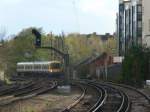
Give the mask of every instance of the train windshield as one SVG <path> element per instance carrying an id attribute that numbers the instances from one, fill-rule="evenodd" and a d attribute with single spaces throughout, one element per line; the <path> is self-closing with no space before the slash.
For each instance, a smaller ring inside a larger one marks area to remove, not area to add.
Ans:
<path id="1" fill-rule="evenodd" d="M 61 64 L 59 63 L 51 63 L 50 68 L 53 69 L 57 69 L 61 68 Z"/>

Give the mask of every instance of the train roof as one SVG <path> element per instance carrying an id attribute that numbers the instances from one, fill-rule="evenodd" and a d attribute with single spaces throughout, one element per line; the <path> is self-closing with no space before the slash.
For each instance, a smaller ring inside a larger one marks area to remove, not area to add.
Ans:
<path id="1" fill-rule="evenodd" d="M 17 65 L 26 65 L 39 64 L 45 64 L 58 63 L 62 63 L 59 61 L 40 61 L 42 62 L 38 61 L 40 62 L 18 62 Z"/>

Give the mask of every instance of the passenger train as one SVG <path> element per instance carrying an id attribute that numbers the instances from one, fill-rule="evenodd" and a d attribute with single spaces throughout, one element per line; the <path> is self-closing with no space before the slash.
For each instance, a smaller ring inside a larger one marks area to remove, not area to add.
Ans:
<path id="1" fill-rule="evenodd" d="M 17 63 L 17 74 L 23 76 L 27 76 L 42 77 L 51 77 L 58 78 L 62 78 L 64 77 L 63 68 L 63 64 L 59 61 L 48 61 L 44 62 L 21 62 Z"/>

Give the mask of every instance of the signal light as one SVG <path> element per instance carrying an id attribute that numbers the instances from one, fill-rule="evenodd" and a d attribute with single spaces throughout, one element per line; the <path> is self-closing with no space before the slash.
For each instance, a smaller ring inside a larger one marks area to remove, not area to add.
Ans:
<path id="1" fill-rule="evenodd" d="M 39 31 L 35 29 L 32 29 L 32 32 L 35 36 L 36 37 L 35 42 L 35 46 L 37 47 L 41 47 L 41 35 Z"/>

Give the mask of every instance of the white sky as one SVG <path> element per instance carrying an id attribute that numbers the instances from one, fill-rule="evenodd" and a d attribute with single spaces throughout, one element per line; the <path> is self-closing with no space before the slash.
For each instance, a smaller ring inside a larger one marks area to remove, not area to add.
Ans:
<path id="1" fill-rule="evenodd" d="M 0 0 L 0 26 L 5 26 L 8 35 L 11 34 L 15 34 L 22 30 L 23 28 L 27 28 L 33 26 L 38 27 L 42 27 L 44 31 L 48 32 L 52 31 L 57 34 L 61 32 L 62 30 L 67 33 L 75 32 L 86 33 L 93 33 L 91 32 L 103 33 L 103 34 L 107 32 L 113 33 L 115 30 L 115 25 L 116 13 L 118 9 L 118 0 Z"/>

